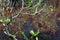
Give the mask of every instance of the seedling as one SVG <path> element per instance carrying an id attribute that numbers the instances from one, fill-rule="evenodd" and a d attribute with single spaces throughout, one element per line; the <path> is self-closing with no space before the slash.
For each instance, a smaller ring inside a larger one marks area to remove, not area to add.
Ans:
<path id="1" fill-rule="evenodd" d="M 39 6 L 43 6 L 42 5 L 43 0 L 39 0 L 39 2 L 35 5 L 39 7 Z"/>
<path id="2" fill-rule="evenodd" d="M 25 40 L 29 40 L 28 39 L 24 32 L 21 33 Z"/>
<path id="3" fill-rule="evenodd" d="M 8 25 L 10 23 L 10 19 L 7 18 L 7 19 L 3 21 Z"/>
<path id="4" fill-rule="evenodd" d="M 35 32 L 32 30 L 30 30 L 30 35 L 31 33 L 32 37 L 36 37 L 36 40 L 38 40 L 37 34 L 38 35 L 40 33 L 39 30 L 36 32 Z"/>
<path id="5" fill-rule="evenodd" d="M 0 23 L 4 22 L 3 21 L 3 19 L 0 19 Z"/>
<path id="6" fill-rule="evenodd" d="M 15 35 L 9 35 L 12 39 L 13 40 L 17 40 Z"/>

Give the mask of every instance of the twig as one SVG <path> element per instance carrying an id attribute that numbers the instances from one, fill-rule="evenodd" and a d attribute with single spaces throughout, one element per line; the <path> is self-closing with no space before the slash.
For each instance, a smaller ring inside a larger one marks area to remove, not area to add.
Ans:
<path id="1" fill-rule="evenodd" d="M 37 12 L 35 12 L 32 14 L 29 15 L 35 15 L 40 13 L 43 9 L 44 8 L 41 9 Z"/>
<path id="2" fill-rule="evenodd" d="M 11 11 L 10 9 L 10 19 L 12 22 L 12 17 L 13 11 L 14 7 L 13 9 L 14 5 L 15 2 L 14 1 L 12 5 L 12 1 L 10 5 L 11 9 L 10 7 Z"/>
<path id="3" fill-rule="evenodd" d="M 2 5 L 2 15 L 4 19 L 4 2 Z"/>
<path id="4" fill-rule="evenodd" d="M 20 15 L 22 10 L 24 9 L 24 0 L 22 0 L 22 7 L 18 14 L 17 15 L 12 17 L 12 19 L 13 19 Z"/>

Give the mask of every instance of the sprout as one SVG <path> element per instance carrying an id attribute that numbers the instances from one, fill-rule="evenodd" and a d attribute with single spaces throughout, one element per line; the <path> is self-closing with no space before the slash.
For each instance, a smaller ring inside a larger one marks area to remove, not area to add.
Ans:
<path id="1" fill-rule="evenodd" d="M 30 34 L 33 36 L 36 36 L 40 33 L 39 30 L 36 32 L 35 32 L 32 30 L 30 30 Z"/>
<path id="2" fill-rule="evenodd" d="M 0 19 L 0 23 L 4 22 L 3 21 L 3 19 Z"/>
<path id="3" fill-rule="evenodd" d="M 36 4 L 39 8 L 39 6 L 43 6 L 42 5 L 43 0 L 39 0 L 40 1 Z"/>
<path id="4" fill-rule="evenodd" d="M 30 35 L 31 33 L 32 37 L 36 37 L 36 40 L 38 40 L 37 34 L 38 36 L 39 32 L 40 34 L 39 29 L 36 33 L 32 30 L 30 30 Z"/>
<path id="5" fill-rule="evenodd" d="M 17 40 L 15 35 L 10 35 L 10 36 L 12 39 L 13 40 Z"/>
<path id="6" fill-rule="evenodd" d="M 10 23 L 10 19 L 7 18 L 7 19 L 3 21 L 7 24 Z"/>
<path id="7" fill-rule="evenodd" d="M 31 30 L 30 33 L 32 36 L 35 36 L 35 34 L 33 30 Z"/>
<path id="8" fill-rule="evenodd" d="M 25 40 L 29 40 L 28 39 L 24 32 L 21 33 Z"/>

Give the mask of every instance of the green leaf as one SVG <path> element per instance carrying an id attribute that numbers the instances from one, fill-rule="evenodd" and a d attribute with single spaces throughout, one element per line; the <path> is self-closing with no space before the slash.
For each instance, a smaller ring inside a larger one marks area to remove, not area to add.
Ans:
<path id="1" fill-rule="evenodd" d="M 30 30 L 30 34 L 33 36 L 35 36 L 35 34 L 33 30 Z"/>
<path id="2" fill-rule="evenodd" d="M 42 5 L 43 0 L 39 0 L 40 1 L 36 4 L 39 8 L 39 6 L 43 6 Z"/>
<path id="3" fill-rule="evenodd" d="M 23 32 L 21 33 L 25 40 L 28 40 L 27 36 L 23 33 L 25 32 Z"/>
<path id="4" fill-rule="evenodd" d="M 7 24 L 10 22 L 10 19 L 7 18 L 7 19 L 3 21 Z"/>
<path id="5" fill-rule="evenodd" d="M 40 32 L 40 30 L 38 30 L 35 34 L 36 37 Z"/>
<path id="6" fill-rule="evenodd" d="M 33 36 L 37 36 L 40 32 L 39 30 L 36 32 L 35 32 L 32 30 L 30 30 L 30 34 Z"/>
<path id="7" fill-rule="evenodd" d="M 28 7 L 32 7 L 33 5 L 30 1 L 28 4 Z"/>
<path id="8" fill-rule="evenodd" d="M 12 36 L 12 40 L 17 40 L 15 35 L 10 35 L 11 38 Z"/>
<path id="9" fill-rule="evenodd" d="M 0 22 L 3 22 L 3 19 L 0 19 Z"/>

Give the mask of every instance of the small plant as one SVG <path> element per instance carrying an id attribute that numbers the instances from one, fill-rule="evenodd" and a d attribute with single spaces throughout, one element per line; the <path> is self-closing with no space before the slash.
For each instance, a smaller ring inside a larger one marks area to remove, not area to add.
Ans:
<path id="1" fill-rule="evenodd" d="M 3 21 L 3 19 L 0 19 L 0 23 L 4 22 Z"/>
<path id="2" fill-rule="evenodd" d="M 2 20 L 4 19 L 0 19 L 0 23 L 6 22 L 4 23 L 9 24 L 11 20 L 7 18 L 8 19 Z"/>
<path id="3" fill-rule="evenodd" d="M 12 40 L 17 40 L 15 35 L 9 35 Z"/>
<path id="4" fill-rule="evenodd" d="M 30 30 L 30 35 L 31 33 L 32 37 L 36 37 L 36 40 L 38 40 L 38 37 L 37 37 L 40 32 L 39 33 L 39 29 L 37 32 L 35 32 L 32 30 Z"/>
<path id="5" fill-rule="evenodd" d="M 3 21 L 8 25 L 11 21 L 11 20 L 7 18 Z"/>
<path id="6" fill-rule="evenodd" d="M 29 40 L 28 39 L 24 32 L 21 33 L 25 40 Z"/>

